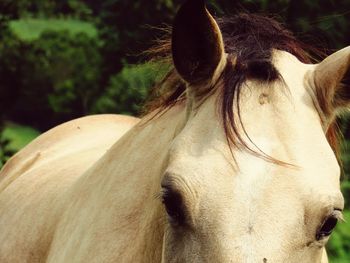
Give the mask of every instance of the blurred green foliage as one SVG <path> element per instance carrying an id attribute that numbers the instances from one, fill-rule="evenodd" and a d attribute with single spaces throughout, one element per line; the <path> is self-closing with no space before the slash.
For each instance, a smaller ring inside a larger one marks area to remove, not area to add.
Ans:
<path id="1" fill-rule="evenodd" d="M 85 33 L 88 37 L 92 38 L 96 38 L 98 33 L 96 27 L 90 23 L 77 20 L 67 19 L 31 19 L 26 19 L 14 20 L 9 22 L 9 27 L 12 32 L 20 39 L 26 41 L 30 41 L 38 39 L 46 31 L 52 31 L 56 32 L 61 31 L 66 31 L 73 35 L 80 33 Z"/>
<path id="2" fill-rule="evenodd" d="M 143 51 L 152 46 L 154 40 L 163 34 L 157 28 L 171 23 L 173 17 L 182 0 L 106 0 L 102 1 L 86 0 L 39 0 L 35 1 L 23 0 L 1 0 L 0 5 L 0 151 L 0 168 L 4 161 L 41 132 L 65 121 L 88 114 L 97 113 L 119 113 L 135 115 L 139 113 L 152 85 L 165 73 L 167 66 L 154 63 L 147 63 Z M 320 47 L 327 53 L 350 44 L 350 0 L 323 0 L 319 1 L 307 0 L 243 0 L 239 1 L 225 0 L 208 1 L 208 8 L 217 16 L 227 15 L 246 11 L 270 14 L 283 23 L 303 41 L 313 46 Z M 348 210 L 344 215 L 348 222 L 339 225 L 329 244 L 330 262 L 349 263 L 350 247 L 350 216 Z M 344 116 L 339 122 L 344 135 L 344 142 L 342 146 L 342 157 L 344 171 L 342 189 L 348 205 L 350 200 L 350 116 Z M 4 121 L 9 121 L 30 127 L 15 126 Z"/>
<path id="3" fill-rule="evenodd" d="M 150 88 L 156 84 L 165 74 L 170 67 L 161 63 L 154 63 L 150 62 L 133 66 L 127 65 L 117 74 L 112 76 L 105 91 L 98 99 L 92 109 L 93 114 L 94 113 L 117 112 L 123 114 L 127 114 L 132 115 L 141 111 L 141 106 L 148 95 Z"/>
<path id="4" fill-rule="evenodd" d="M 40 135 L 40 132 L 28 126 L 24 126 L 12 123 L 6 123 L 3 132 L 3 138 L 7 141 L 9 142 L 5 148 L 6 151 L 11 152 L 16 152 L 23 148 L 25 146 L 34 139 Z"/>
<path id="5" fill-rule="evenodd" d="M 1 79 L 0 90 L 1 111 L 5 118 L 29 125 L 44 130 L 63 121 L 86 114 L 95 97 L 99 90 L 99 82 L 101 59 L 98 49 L 99 45 L 98 40 L 90 37 L 83 33 L 72 34 L 68 31 L 45 31 L 36 39 L 29 42 L 23 41 L 11 32 L 3 37 L 3 41 L 0 45 L 0 54 L 2 61 L 0 68 Z"/>
<path id="6" fill-rule="evenodd" d="M 40 132 L 36 130 L 31 127 L 25 126 L 20 125 L 8 122 L 4 125 L 0 140 L 0 168 L 8 159 L 8 158 L 14 154 L 25 146 L 38 136 L 40 135 Z"/>

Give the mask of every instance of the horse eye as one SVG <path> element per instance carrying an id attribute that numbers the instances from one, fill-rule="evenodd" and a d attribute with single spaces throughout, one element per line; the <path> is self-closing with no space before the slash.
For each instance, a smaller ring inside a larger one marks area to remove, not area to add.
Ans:
<path id="1" fill-rule="evenodd" d="M 327 217 L 320 229 L 318 231 L 316 235 L 316 239 L 319 240 L 320 240 L 327 237 L 331 235 L 336 226 L 337 225 L 339 216 L 338 215 L 334 213 Z"/>
<path id="2" fill-rule="evenodd" d="M 164 204 L 166 211 L 168 215 L 168 219 L 171 224 L 175 226 L 183 225 L 185 221 L 185 216 L 183 206 L 183 201 L 180 193 L 177 192 L 170 189 L 164 188 L 163 187 L 162 194 L 162 203 Z"/>

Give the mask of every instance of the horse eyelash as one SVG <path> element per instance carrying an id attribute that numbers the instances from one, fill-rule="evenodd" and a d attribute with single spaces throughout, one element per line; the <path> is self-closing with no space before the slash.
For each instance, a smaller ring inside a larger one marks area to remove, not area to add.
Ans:
<path id="1" fill-rule="evenodd" d="M 161 191 L 154 194 L 154 199 L 157 200 L 162 201 L 163 199 L 163 192 L 161 189 Z"/>
<path id="2" fill-rule="evenodd" d="M 342 210 L 335 210 L 341 212 L 339 213 L 334 214 L 335 218 L 342 223 L 346 223 L 346 221 L 343 212 L 342 214 Z"/>
<path id="3" fill-rule="evenodd" d="M 154 194 L 154 199 L 159 200 L 162 202 L 164 201 L 164 196 L 169 193 L 167 192 L 170 190 L 162 188 L 160 191 Z"/>

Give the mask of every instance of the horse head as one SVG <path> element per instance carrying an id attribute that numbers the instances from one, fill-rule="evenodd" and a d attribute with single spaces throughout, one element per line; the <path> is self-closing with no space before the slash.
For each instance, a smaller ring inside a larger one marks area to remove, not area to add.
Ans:
<path id="1" fill-rule="evenodd" d="M 180 9 L 175 19 L 172 37 L 172 56 L 177 73 L 186 84 L 186 120 L 183 128 L 176 136 L 170 147 L 168 161 L 161 183 L 161 195 L 167 220 L 164 232 L 162 262 L 326 262 L 325 246 L 338 221 L 342 219 L 344 201 L 340 189 L 340 169 L 334 149 L 334 123 L 336 114 L 350 105 L 350 46 L 334 53 L 318 64 L 312 64 L 302 47 L 290 32 L 271 19 L 252 15 L 240 15 L 215 21 L 205 7 L 205 1 L 188 0 Z"/>

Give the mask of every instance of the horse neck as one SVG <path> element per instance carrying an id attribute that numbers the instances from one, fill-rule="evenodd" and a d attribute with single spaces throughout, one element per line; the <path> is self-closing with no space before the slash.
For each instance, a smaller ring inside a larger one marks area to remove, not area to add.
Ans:
<path id="1" fill-rule="evenodd" d="M 72 198 L 76 200 L 76 204 L 70 213 L 75 218 L 85 210 L 90 216 L 91 221 L 83 225 L 89 225 L 88 229 L 84 229 L 88 242 L 102 229 L 113 229 L 110 234 L 111 242 L 115 243 L 116 251 L 123 251 L 123 255 L 119 255 L 119 259 L 129 254 L 131 262 L 156 262 L 155 258 L 159 258 L 160 262 L 164 229 L 164 214 L 161 202 L 157 199 L 160 189 L 160 183 L 167 161 L 169 148 L 176 134 L 181 128 L 186 117 L 185 106 L 174 106 L 163 114 L 153 118 L 147 117 L 134 127 L 111 148 L 73 187 L 67 201 L 72 204 Z M 82 201 L 81 195 L 85 197 Z"/>

